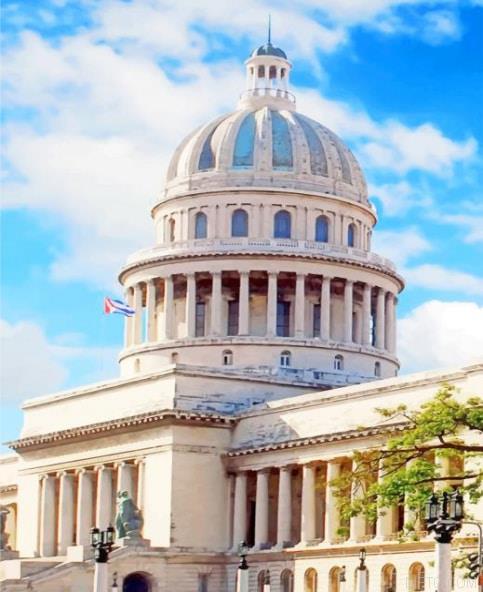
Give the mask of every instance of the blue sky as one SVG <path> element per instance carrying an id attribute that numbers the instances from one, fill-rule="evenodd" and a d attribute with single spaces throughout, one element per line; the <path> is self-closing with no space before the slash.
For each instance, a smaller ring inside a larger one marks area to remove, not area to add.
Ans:
<path id="1" fill-rule="evenodd" d="M 483 351 L 483 212 L 482 187 L 483 103 L 483 4 L 479 1 L 322 0 L 282 1 L 249 0 L 234 4 L 196 0 L 5 1 L 3 8 L 3 86 L 2 299 L 1 320 L 2 352 L 3 440 L 16 437 L 22 423 L 18 405 L 22 399 L 117 375 L 116 354 L 122 342 L 122 319 L 101 316 L 103 295 L 118 295 L 116 273 L 129 253 L 154 242 L 148 209 L 161 189 L 166 164 L 177 143 L 195 126 L 233 107 L 244 86 L 244 58 L 265 39 L 267 14 L 272 13 L 273 41 L 285 49 L 294 65 L 292 82 L 299 110 L 329 126 L 350 145 L 364 168 L 379 215 L 374 250 L 394 259 L 408 282 L 399 305 L 399 348 L 404 372 L 468 363 Z"/>

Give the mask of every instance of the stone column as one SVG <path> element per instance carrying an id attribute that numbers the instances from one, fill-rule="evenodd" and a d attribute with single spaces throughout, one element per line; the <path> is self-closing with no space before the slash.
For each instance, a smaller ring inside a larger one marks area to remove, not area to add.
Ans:
<path id="1" fill-rule="evenodd" d="M 59 477 L 60 482 L 59 493 L 58 527 L 57 536 L 57 555 L 65 555 L 67 552 L 67 547 L 73 545 L 74 539 L 74 476 L 66 472 L 62 472 Z"/>
<path id="2" fill-rule="evenodd" d="M 144 458 L 140 458 L 135 461 L 138 469 L 137 480 L 137 487 L 136 502 L 139 509 L 142 510 L 144 507 L 144 492 L 145 470 L 145 462 Z"/>
<path id="3" fill-rule="evenodd" d="M 326 502 L 325 521 L 325 543 L 333 543 L 339 536 L 337 531 L 340 527 L 340 512 L 337 503 L 337 499 L 330 484 L 334 480 L 340 476 L 341 466 L 340 461 L 328 461 L 327 465 L 326 486 L 326 493 L 325 498 Z"/>
<path id="4" fill-rule="evenodd" d="M 142 288 L 140 282 L 134 286 L 134 307 L 135 313 L 134 317 L 134 322 L 133 341 L 135 345 L 142 343 L 142 329 L 143 307 L 143 300 Z"/>
<path id="5" fill-rule="evenodd" d="M 303 338 L 305 335 L 305 274 L 297 274 L 296 279 L 295 309 L 295 338 Z"/>
<path id="6" fill-rule="evenodd" d="M 371 318 L 371 302 L 372 286 L 365 283 L 363 293 L 362 318 L 362 345 L 367 346 L 371 344 L 370 328 Z"/>
<path id="7" fill-rule="evenodd" d="M 292 476 L 290 467 L 281 467 L 279 474 L 278 506 L 277 523 L 277 545 L 283 548 L 285 546 L 291 542 L 291 521 L 292 517 L 291 484 Z"/>
<path id="8" fill-rule="evenodd" d="M 105 529 L 111 523 L 112 505 L 112 470 L 108 467 L 102 466 L 98 468 L 97 475 L 97 488 L 96 511 L 96 526 L 101 529 Z"/>
<path id="9" fill-rule="evenodd" d="M 190 273 L 186 275 L 187 284 L 186 291 L 186 327 L 187 337 L 195 337 L 196 307 L 196 281 L 194 273 Z"/>
<path id="10" fill-rule="evenodd" d="M 167 340 L 175 338 L 175 334 L 174 329 L 175 325 L 174 312 L 174 295 L 173 276 L 169 275 L 164 280 L 164 338 Z"/>
<path id="11" fill-rule="evenodd" d="M 249 272 L 241 271 L 239 274 L 240 279 L 239 294 L 239 322 L 238 331 L 239 335 L 248 335 L 249 333 Z"/>
<path id="12" fill-rule="evenodd" d="M 126 348 L 131 346 L 133 344 L 134 324 L 134 317 L 130 316 L 125 316 L 125 322 L 124 343 Z M 129 287 L 125 292 L 125 297 L 127 305 L 132 308 L 133 306 L 133 289 Z"/>
<path id="13" fill-rule="evenodd" d="M 222 277 L 221 272 L 212 272 L 212 286 L 211 309 L 211 334 L 217 336 L 221 335 L 222 294 Z"/>
<path id="14" fill-rule="evenodd" d="M 146 305 L 147 313 L 147 322 L 146 327 L 147 341 L 151 342 L 155 342 L 157 339 L 156 310 L 156 284 L 154 279 L 147 280 L 147 301 Z"/>
<path id="15" fill-rule="evenodd" d="M 322 280 L 321 293 L 321 309 L 320 336 L 322 341 L 328 341 L 330 338 L 330 298 L 331 280 L 332 278 L 328 276 L 324 276 Z"/>
<path id="16" fill-rule="evenodd" d="M 86 469 L 83 469 L 78 472 L 78 488 L 77 513 L 76 544 L 84 546 L 90 545 L 90 529 L 94 526 L 93 511 L 94 507 L 93 490 L 93 472 Z"/>
<path id="17" fill-rule="evenodd" d="M 264 469 L 257 472 L 256 493 L 255 524 L 255 545 L 258 549 L 264 547 L 268 542 L 268 528 L 269 506 L 269 493 L 268 489 L 269 479 L 269 469 Z"/>
<path id="18" fill-rule="evenodd" d="M 45 557 L 55 556 L 55 526 L 56 520 L 55 487 L 56 477 L 47 475 L 42 478 L 40 510 L 40 556 Z"/>
<path id="19" fill-rule="evenodd" d="M 126 491 L 132 497 L 134 493 L 133 489 L 132 470 L 132 465 L 124 462 L 117 464 L 117 492 Z"/>
<path id="20" fill-rule="evenodd" d="M 276 336 L 277 311 L 277 286 L 278 280 L 277 273 L 269 272 L 268 275 L 267 306 L 267 336 Z"/>
<path id="21" fill-rule="evenodd" d="M 344 341 L 347 343 L 353 343 L 353 282 L 350 280 L 346 280 L 344 290 Z"/>
<path id="22" fill-rule="evenodd" d="M 366 518 L 362 515 L 358 515 L 350 518 L 350 533 L 349 540 L 355 543 L 360 541 L 365 534 L 366 528 Z M 358 484 L 353 483 L 351 493 L 351 500 L 355 501 L 359 498 L 363 497 L 363 492 Z M 352 471 L 355 472 L 358 468 L 354 460 L 353 462 Z"/>
<path id="23" fill-rule="evenodd" d="M 375 344 L 376 348 L 380 349 L 384 349 L 385 329 L 385 292 L 382 288 L 378 288 L 377 298 L 376 319 L 376 335 Z"/>
<path id="24" fill-rule="evenodd" d="M 388 539 L 392 533 L 393 529 L 393 513 L 394 511 L 392 507 L 378 507 L 378 511 L 376 523 L 376 539 L 380 541 L 384 541 Z M 383 466 L 381 461 L 379 465 L 378 476 L 378 481 L 381 482 L 383 478 Z"/>
<path id="25" fill-rule="evenodd" d="M 386 302 L 385 335 L 385 344 L 386 348 L 390 353 L 394 353 L 396 348 L 395 347 L 395 298 L 394 293 L 388 292 Z"/>
<path id="26" fill-rule="evenodd" d="M 301 519 L 301 543 L 306 544 L 315 539 L 315 517 L 316 513 L 315 502 L 315 467 L 310 464 L 303 465 L 302 482 L 302 496 Z"/>
<path id="27" fill-rule="evenodd" d="M 234 509 L 233 538 L 232 545 L 235 550 L 241 541 L 245 541 L 247 532 L 247 475 L 244 471 L 236 474 L 235 487 Z"/>

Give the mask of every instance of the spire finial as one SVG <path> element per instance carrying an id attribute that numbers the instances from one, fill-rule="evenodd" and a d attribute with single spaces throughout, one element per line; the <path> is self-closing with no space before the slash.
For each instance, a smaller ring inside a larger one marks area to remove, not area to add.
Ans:
<path id="1" fill-rule="evenodd" d="M 271 15 L 269 12 L 268 19 L 268 43 L 270 46 L 271 42 Z"/>

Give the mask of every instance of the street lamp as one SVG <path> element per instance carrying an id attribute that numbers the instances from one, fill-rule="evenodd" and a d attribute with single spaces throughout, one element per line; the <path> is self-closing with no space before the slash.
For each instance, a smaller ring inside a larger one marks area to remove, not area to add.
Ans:
<path id="1" fill-rule="evenodd" d="M 270 573 L 268 569 L 265 572 L 264 577 L 263 592 L 270 592 L 271 589 L 270 584 Z"/>
<path id="2" fill-rule="evenodd" d="M 365 564 L 366 556 L 366 552 L 365 548 L 361 548 L 359 554 L 359 565 L 357 569 L 357 592 L 367 592 L 367 569 Z"/>
<path id="3" fill-rule="evenodd" d="M 430 497 L 426 505 L 426 514 L 427 528 L 429 532 L 433 532 L 436 540 L 436 565 L 438 588 L 438 592 L 451 592 L 451 542 L 455 532 L 461 529 L 464 515 L 464 504 L 463 497 L 460 492 L 456 491 L 452 493 L 444 492 L 441 497 L 434 493 Z"/>
<path id="4" fill-rule="evenodd" d="M 247 554 L 249 549 L 244 541 L 239 544 L 238 550 L 238 554 L 240 559 L 239 565 L 237 571 L 236 588 L 236 592 L 249 592 L 249 574 L 248 572 L 249 568 L 246 559 Z"/>
<path id="5" fill-rule="evenodd" d="M 110 526 L 103 530 L 101 530 L 96 527 L 93 527 L 90 534 L 91 546 L 94 550 L 95 567 L 94 580 L 94 592 L 108 592 L 108 575 L 107 564 L 110 551 L 111 552 L 114 541 L 114 528 Z"/>
<path id="6" fill-rule="evenodd" d="M 346 566 L 344 565 L 340 568 L 339 575 L 339 590 L 340 592 L 344 592 L 346 579 Z"/>
<path id="7" fill-rule="evenodd" d="M 119 592 L 119 590 L 117 582 L 117 577 L 118 575 L 116 571 L 113 574 L 113 580 L 111 590 L 111 592 Z"/>

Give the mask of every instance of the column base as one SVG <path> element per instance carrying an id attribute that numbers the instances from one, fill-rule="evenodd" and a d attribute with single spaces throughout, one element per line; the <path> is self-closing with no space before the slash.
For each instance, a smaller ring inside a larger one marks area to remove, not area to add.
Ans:
<path id="1" fill-rule="evenodd" d="M 294 547 L 294 544 L 290 541 L 284 541 L 279 543 L 278 543 L 272 548 L 275 550 L 285 550 L 283 549 Z"/>
<path id="2" fill-rule="evenodd" d="M 270 543 L 262 543 L 258 544 L 253 547 L 252 548 L 253 551 L 262 551 L 269 550 L 273 548 L 273 545 Z"/>

